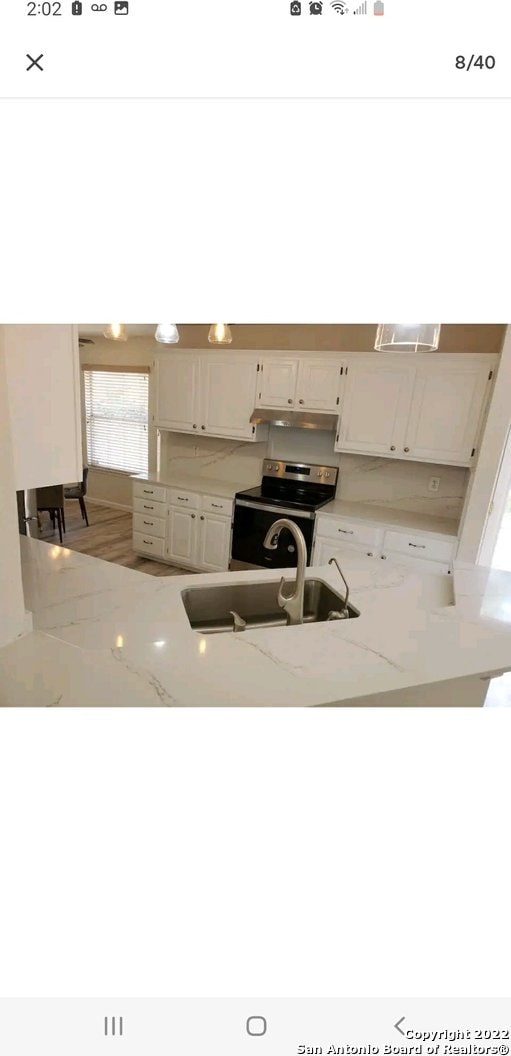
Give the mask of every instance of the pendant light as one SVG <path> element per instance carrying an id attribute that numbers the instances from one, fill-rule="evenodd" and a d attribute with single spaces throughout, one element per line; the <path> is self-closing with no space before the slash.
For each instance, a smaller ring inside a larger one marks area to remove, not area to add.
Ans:
<path id="1" fill-rule="evenodd" d="M 121 342 L 127 341 L 127 335 L 124 327 L 122 323 L 109 323 L 103 332 L 104 337 L 110 340 Z"/>
<path id="2" fill-rule="evenodd" d="M 385 352 L 400 352 L 407 353 L 436 351 L 438 349 L 441 327 L 440 323 L 427 324 L 423 323 L 395 323 L 391 324 L 378 324 L 375 345 L 375 350 Z"/>
<path id="3" fill-rule="evenodd" d="M 163 344 L 177 344 L 180 339 L 178 328 L 175 323 L 160 323 L 157 327 L 155 334 L 156 341 Z"/>
<path id="4" fill-rule="evenodd" d="M 221 323 L 211 324 L 209 331 L 208 338 L 209 343 L 219 345 L 227 345 L 232 343 L 232 333 L 229 324 Z"/>

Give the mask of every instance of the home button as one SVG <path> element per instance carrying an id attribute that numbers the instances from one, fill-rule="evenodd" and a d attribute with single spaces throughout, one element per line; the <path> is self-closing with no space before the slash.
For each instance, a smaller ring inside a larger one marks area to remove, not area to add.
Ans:
<path id="1" fill-rule="evenodd" d="M 246 1026 L 247 1033 L 252 1036 L 263 1036 L 267 1030 L 267 1022 L 264 1016 L 252 1016 L 247 1019 Z"/>

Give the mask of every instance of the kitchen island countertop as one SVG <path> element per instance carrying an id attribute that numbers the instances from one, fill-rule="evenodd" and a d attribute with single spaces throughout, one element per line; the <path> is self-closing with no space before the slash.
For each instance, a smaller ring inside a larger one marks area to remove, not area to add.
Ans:
<path id="1" fill-rule="evenodd" d="M 34 631 L 0 650 L 0 705 L 5 706 L 253 706 L 286 707 L 365 702 L 379 707 L 393 701 L 386 694 L 410 692 L 448 680 L 453 689 L 452 704 L 463 704 L 454 691 L 459 679 L 479 679 L 511 668 L 511 573 L 479 568 L 457 568 L 453 577 L 420 573 L 393 561 L 383 565 L 357 553 L 347 555 L 342 565 L 351 587 L 350 600 L 362 614 L 357 619 L 312 625 L 261 629 L 235 634 L 202 635 L 190 629 L 180 595 L 183 588 L 216 583 L 278 580 L 278 573 L 269 571 L 154 577 L 37 540 L 21 539 L 26 606 L 33 612 Z M 307 576 L 321 578 L 340 591 L 339 575 L 333 566 L 307 569 Z M 286 578 L 294 578 L 293 570 L 286 570 Z"/>

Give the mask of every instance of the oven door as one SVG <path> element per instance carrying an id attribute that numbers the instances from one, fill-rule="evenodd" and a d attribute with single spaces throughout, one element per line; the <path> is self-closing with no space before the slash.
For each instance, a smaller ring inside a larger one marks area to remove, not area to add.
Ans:
<path id="1" fill-rule="evenodd" d="M 277 568 L 296 567 L 297 557 L 295 540 L 287 528 L 281 531 L 277 548 L 273 550 L 266 549 L 263 544 L 267 531 L 279 517 L 286 517 L 294 522 L 301 530 L 304 536 L 307 550 L 307 565 L 311 564 L 311 558 L 314 523 L 314 515 L 310 516 L 297 514 L 258 504 L 251 505 L 244 502 L 240 505 L 236 501 L 235 506 L 232 545 L 232 557 L 234 561 L 263 568 Z"/>

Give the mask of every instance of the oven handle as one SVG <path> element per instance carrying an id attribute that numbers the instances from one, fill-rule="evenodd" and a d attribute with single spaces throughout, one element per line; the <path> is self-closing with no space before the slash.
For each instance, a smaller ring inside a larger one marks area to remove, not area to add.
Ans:
<path id="1" fill-rule="evenodd" d="M 249 502 L 251 501 L 235 499 L 235 506 L 240 506 L 247 507 L 254 510 L 260 510 L 277 513 L 282 517 L 287 517 L 294 520 L 305 519 L 314 519 L 315 515 L 315 511 L 292 510 L 288 510 L 281 507 L 276 507 L 269 505 L 258 503 Z"/>

